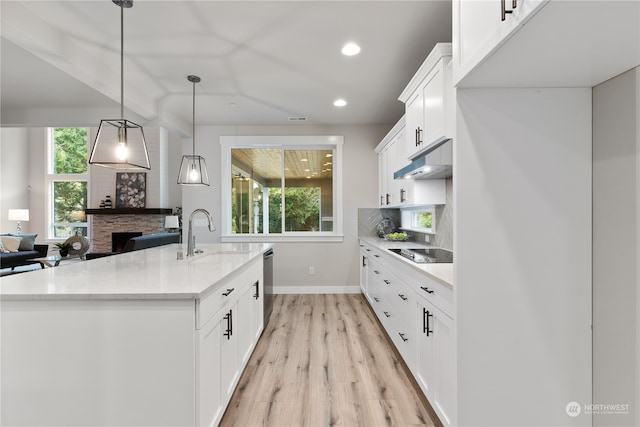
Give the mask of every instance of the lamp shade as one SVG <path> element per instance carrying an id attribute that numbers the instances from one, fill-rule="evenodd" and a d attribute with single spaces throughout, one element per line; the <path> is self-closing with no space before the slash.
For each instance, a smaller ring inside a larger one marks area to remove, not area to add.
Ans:
<path id="1" fill-rule="evenodd" d="M 101 120 L 89 161 L 90 164 L 116 169 L 129 170 L 150 170 L 150 165 L 146 141 L 142 127 L 126 119 L 114 119 L 112 120 Z"/>
<path id="2" fill-rule="evenodd" d="M 181 185 L 194 186 L 210 185 L 205 159 L 201 156 L 197 155 L 183 155 L 179 174 L 177 183 Z"/>
<path id="3" fill-rule="evenodd" d="M 178 216 L 166 216 L 165 219 L 165 228 L 170 229 L 176 229 L 180 227 L 179 224 L 179 220 Z"/>
<path id="4" fill-rule="evenodd" d="M 9 209 L 8 216 L 8 220 L 13 221 L 29 221 L 29 210 L 27 209 Z"/>

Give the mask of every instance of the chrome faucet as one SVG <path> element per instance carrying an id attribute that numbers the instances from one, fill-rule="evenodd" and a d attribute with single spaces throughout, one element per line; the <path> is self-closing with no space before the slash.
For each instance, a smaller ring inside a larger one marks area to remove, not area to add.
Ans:
<path id="1" fill-rule="evenodd" d="M 207 210 L 203 209 L 195 209 L 191 214 L 189 218 L 188 227 L 188 240 L 187 257 L 194 255 L 195 243 L 195 239 L 193 234 L 192 225 L 194 216 L 198 213 L 202 213 L 206 215 L 208 222 L 208 226 L 210 233 L 216 230 L 214 225 L 213 220 L 210 214 Z"/>

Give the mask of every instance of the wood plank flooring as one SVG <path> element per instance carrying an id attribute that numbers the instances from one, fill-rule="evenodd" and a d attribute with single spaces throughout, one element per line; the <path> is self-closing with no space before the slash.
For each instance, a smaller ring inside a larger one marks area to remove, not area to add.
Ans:
<path id="1" fill-rule="evenodd" d="M 408 376 L 391 343 L 362 295 L 275 295 L 272 317 L 257 345 L 243 374 L 220 425 L 244 427 L 255 426 L 432 426 L 441 425 L 414 382 Z"/>

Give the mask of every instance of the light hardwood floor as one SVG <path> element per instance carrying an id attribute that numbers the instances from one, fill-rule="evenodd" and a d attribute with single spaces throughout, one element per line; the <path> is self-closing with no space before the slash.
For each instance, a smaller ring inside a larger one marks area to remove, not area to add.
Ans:
<path id="1" fill-rule="evenodd" d="M 436 418 L 428 404 L 417 390 L 415 382 L 407 376 L 406 369 L 362 295 L 276 295 L 272 317 L 257 345 L 220 424 L 222 426 L 368 426 L 433 426 Z"/>

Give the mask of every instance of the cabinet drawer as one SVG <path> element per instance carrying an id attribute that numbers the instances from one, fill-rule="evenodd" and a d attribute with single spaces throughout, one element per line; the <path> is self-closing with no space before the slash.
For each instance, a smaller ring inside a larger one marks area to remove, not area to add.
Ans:
<path id="1" fill-rule="evenodd" d="M 430 277 L 428 274 L 405 268 L 401 269 L 394 267 L 394 271 L 397 275 L 399 279 L 407 285 L 408 289 L 418 296 L 425 299 L 439 308 L 453 319 L 454 316 L 453 293 L 452 287 L 444 284 Z"/>
<path id="2" fill-rule="evenodd" d="M 200 299 L 196 301 L 196 328 L 200 329 L 221 309 L 227 304 L 236 300 L 245 288 L 254 284 L 258 280 L 262 280 L 262 257 L 258 257 L 250 262 L 245 270 L 236 275 L 231 276 Z"/>
<path id="3" fill-rule="evenodd" d="M 417 345 L 415 328 L 410 326 L 411 325 L 415 326 L 415 320 L 411 323 L 404 322 L 402 318 L 398 316 L 396 312 L 392 310 L 389 320 L 390 326 L 386 326 L 386 330 L 411 372 L 415 371 L 417 356 Z M 412 315 L 415 311 L 411 311 Z"/>
<path id="4" fill-rule="evenodd" d="M 404 323 L 409 324 L 412 322 L 413 310 L 417 300 L 415 293 L 411 291 L 407 285 L 396 279 L 389 287 L 386 297 L 387 302 L 388 302 L 393 310 Z"/>

